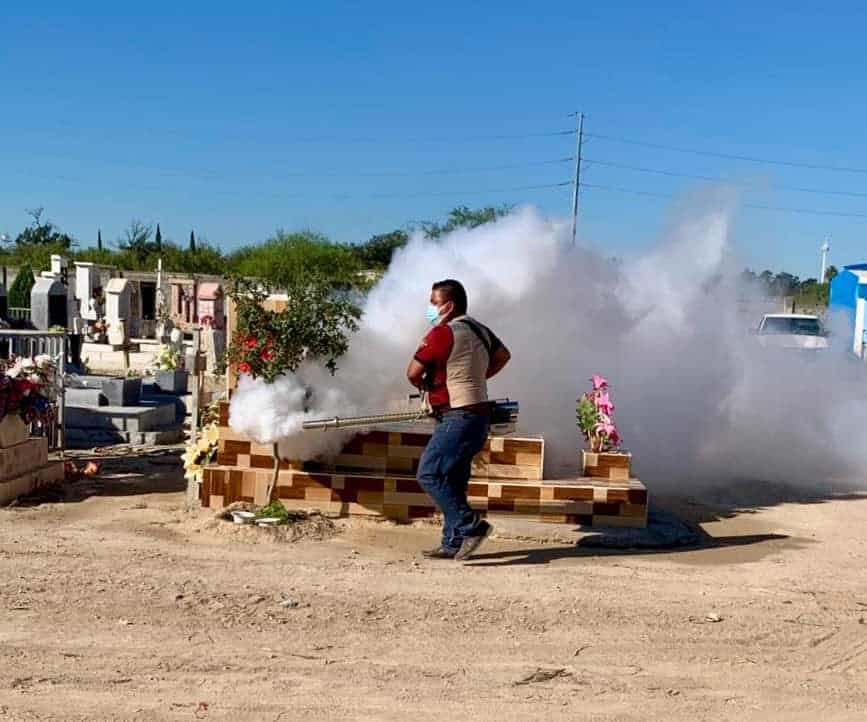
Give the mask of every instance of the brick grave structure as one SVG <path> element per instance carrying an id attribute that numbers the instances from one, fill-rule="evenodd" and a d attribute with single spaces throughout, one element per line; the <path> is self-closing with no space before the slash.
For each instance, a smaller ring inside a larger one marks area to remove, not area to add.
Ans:
<path id="1" fill-rule="evenodd" d="M 541 437 L 492 436 L 474 461 L 468 497 L 473 507 L 488 515 L 518 515 L 536 521 L 591 526 L 645 527 L 649 493 L 638 479 L 612 480 L 579 477 L 544 480 L 544 441 Z M 317 510 L 342 515 L 364 515 L 383 516 L 401 521 L 431 517 L 437 513 L 434 504 L 415 481 L 414 474 L 430 432 L 421 427 L 408 426 L 368 430 L 353 437 L 329 466 L 282 460 L 275 495 L 289 509 Z M 203 506 L 218 509 L 238 500 L 265 505 L 268 486 L 273 474 L 272 445 L 259 445 L 233 431 L 228 424 L 228 402 L 220 406 L 219 445 L 216 463 L 205 468 L 199 494 Z"/>
<path id="2" fill-rule="evenodd" d="M 31 492 L 43 486 L 62 481 L 64 477 L 63 461 L 48 459 L 48 440 L 44 437 L 30 437 L 27 425 L 16 415 L 7 415 L 0 423 L 0 505 L 6 504 L 18 497 Z"/>

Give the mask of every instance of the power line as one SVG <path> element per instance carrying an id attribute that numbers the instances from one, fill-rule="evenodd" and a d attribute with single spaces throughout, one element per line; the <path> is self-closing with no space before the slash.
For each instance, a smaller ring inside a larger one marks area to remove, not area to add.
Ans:
<path id="1" fill-rule="evenodd" d="M 353 174 L 357 176 L 380 177 L 406 177 L 430 175 L 458 175 L 467 173 L 484 172 L 560 164 L 572 161 L 574 157 L 562 157 L 560 158 L 528 162 L 463 168 L 451 168 L 414 171 L 362 171 Z M 283 175 L 304 177 L 321 175 L 328 176 L 346 176 L 346 170 L 321 173 L 308 173 L 304 172 L 288 173 Z"/>
<path id="2" fill-rule="evenodd" d="M 843 191 L 810 188 L 797 186 L 752 183 L 745 181 L 736 181 L 717 176 L 711 176 L 679 172 L 662 169 L 629 165 L 616 162 L 586 159 L 584 163 L 620 169 L 666 176 L 701 180 L 745 187 L 765 187 L 783 190 L 816 194 L 863 198 L 867 198 L 867 192 Z"/>
<path id="3" fill-rule="evenodd" d="M 763 205 L 759 204 L 746 203 L 740 205 L 746 208 L 787 213 L 811 215 L 840 217 L 861 218 L 867 219 L 867 213 L 858 213 L 805 208 Z M 599 190 L 616 192 L 634 195 L 645 196 L 669 200 L 677 198 L 677 195 L 652 192 L 600 184 L 583 183 L 582 187 Z"/>
<path id="4" fill-rule="evenodd" d="M 365 198 L 406 198 L 436 196 L 441 196 L 502 193 L 519 191 L 548 189 L 571 186 L 573 181 L 568 180 L 564 182 L 544 184 L 517 186 L 505 188 L 480 190 L 453 190 L 437 192 L 397 193 L 386 193 L 362 195 L 348 194 L 337 194 L 333 197 L 340 199 Z"/>
<path id="5" fill-rule="evenodd" d="M 461 190 L 378 193 L 341 193 L 337 192 L 323 193 L 283 193 L 272 191 L 256 191 L 256 195 L 282 199 L 288 198 L 313 200 L 324 199 L 341 199 L 413 198 L 428 196 L 479 195 L 529 190 L 551 189 L 571 185 L 571 180 L 553 183 L 525 185 L 504 188 Z M 93 183 L 89 179 L 58 175 L 47 175 L 30 172 L 24 172 L 11 169 L 4 171 L 10 174 L 30 176 L 44 180 L 57 181 L 79 185 Z M 126 187 L 148 190 L 165 190 L 165 185 L 153 185 L 134 182 L 125 184 Z M 236 197 L 239 192 L 235 190 L 209 189 L 206 193 L 216 195 L 224 195 Z M 544 161 L 544 163 L 569 161 L 571 158 L 554 161 Z M 516 167 L 524 164 L 515 164 Z"/>
<path id="6" fill-rule="evenodd" d="M 867 174 L 867 168 L 819 164 L 771 159 L 752 156 L 725 153 L 688 148 L 595 133 L 586 133 L 585 136 L 605 141 L 645 147 L 674 152 L 712 157 L 731 160 L 735 160 L 772 165 L 858 174 Z"/>
<path id="7" fill-rule="evenodd" d="M 409 177 L 447 175 L 458 175 L 557 165 L 574 161 L 572 156 L 533 161 L 485 166 L 440 168 L 411 171 L 385 170 L 357 171 L 352 175 L 359 177 Z M 90 183 L 89 179 L 67 175 L 38 173 L 31 170 L 6 169 L 4 172 L 47 180 L 58 180 L 70 183 Z M 192 173 L 181 170 L 156 168 L 155 171 L 159 174 L 181 179 L 190 179 L 202 181 L 220 180 L 224 177 L 217 173 Z M 328 170 L 298 171 L 280 171 L 280 178 L 346 177 L 347 173 L 346 169 L 338 170 Z M 163 186 L 141 186 L 146 189 L 158 189 Z M 127 164 L 111 163 L 123 167 L 129 167 Z"/>
<path id="8" fill-rule="evenodd" d="M 215 129 L 217 138 L 232 139 L 239 139 L 259 145 L 272 146 L 324 144 L 429 143 L 457 143 L 531 139 L 555 137 L 573 134 L 572 129 L 564 130 L 536 131 L 513 133 L 482 133 L 473 135 L 413 136 L 358 136 L 352 137 L 344 133 L 329 135 L 307 136 L 291 136 L 272 141 L 264 137 L 262 129 L 249 128 L 235 133 L 219 133 L 218 129 L 151 128 L 136 130 L 136 135 L 163 136 L 171 136 L 201 140 Z M 55 127 L 81 130 L 81 125 L 63 121 L 54 123 Z M 57 130 L 30 128 L 31 133 L 46 130 L 56 136 Z M 107 129 L 88 125 L 87 130 L 100 132 Z"/>

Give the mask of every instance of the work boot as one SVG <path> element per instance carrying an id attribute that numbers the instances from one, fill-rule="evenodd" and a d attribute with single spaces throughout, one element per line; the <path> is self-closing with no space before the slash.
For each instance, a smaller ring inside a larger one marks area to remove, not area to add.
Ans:
<path id="1" fill-rule="evenodd" d="M 422 552 L 422 556 L 427 559 L 454 559 L 456 552 L 440 545 L 440 546 L 430 550 L 426 550 Z"/>
<path id="2" fill-rule="evenodd" d="M 461 547 L 454 556 L 455 561 L 462 561 L 468 559 L 481 545 L 492 532 L 493 528 L 487 521 L 483 520 L 480 523 L 478 535 L 464 537 Z"/>

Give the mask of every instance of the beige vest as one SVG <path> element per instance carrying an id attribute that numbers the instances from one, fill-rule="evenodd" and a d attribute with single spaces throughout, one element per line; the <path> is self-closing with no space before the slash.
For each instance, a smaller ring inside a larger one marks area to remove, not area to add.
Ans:
<path id="1" fill-rule="evenodd" d="M 451 408 L 458 408 L 486 402 L 488 399 L 486 375 L 490 362 L 490 358 L 485 346 L 471 327 L 461 321 L 464 319 L 475 320 L 467 316 L 461 316 L 448 322 L 453 334 L 453 343 L 452 350 L 447 362 L 447 377 L 446 381 Z M 485 327 L 475 321 L 476 327 L 484 334 L 490 346 L 491 340 L 490 335 Z"/>

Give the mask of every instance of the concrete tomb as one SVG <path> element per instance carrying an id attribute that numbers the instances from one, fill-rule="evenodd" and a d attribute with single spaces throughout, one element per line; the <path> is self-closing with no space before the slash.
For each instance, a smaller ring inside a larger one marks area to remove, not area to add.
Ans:
<path id="1" fill-rule="evenodd" d="M 36 279 L 31 291 L 31 321 L 36 330 L 47 330 L 53 326 L 68 327 L 68 314 L 67 287 L 60 280 L 43 276 Z"/>

